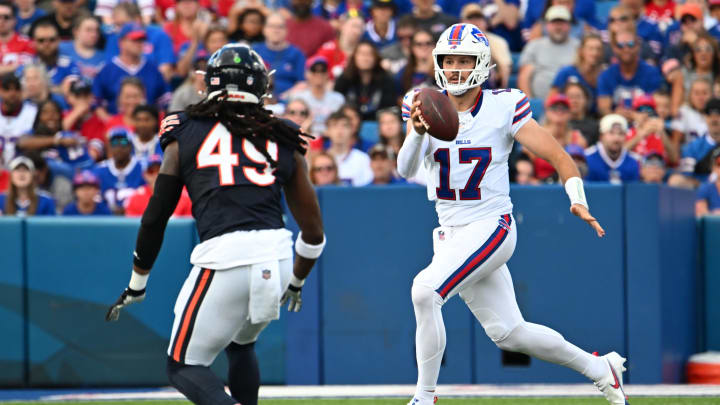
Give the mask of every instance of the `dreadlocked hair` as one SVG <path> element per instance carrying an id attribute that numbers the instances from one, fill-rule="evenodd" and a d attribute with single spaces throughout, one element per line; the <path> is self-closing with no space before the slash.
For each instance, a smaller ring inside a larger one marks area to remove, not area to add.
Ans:
<path id="1" fill-rule="evenodd" d="M 277 162 L 269 154 L 266 147 L 268 140 L 282 145 L 303 155 L 306 153 L 308 143 L 303 137 L 313 138 L 306 134 L 302 134 L 299 128 L 294 128 L 282 120 L 272 116 L 270 112 L 258 104 L 224 101 L 228 91 L 224 90 L 215 98 L 205 99 L 186 108 L 186 113 L 189 118 L 212 119 L 220 121 L 232 135 L 247 139 L 259 152 L 263 154 L 273 168 L 277 167 Z"/>

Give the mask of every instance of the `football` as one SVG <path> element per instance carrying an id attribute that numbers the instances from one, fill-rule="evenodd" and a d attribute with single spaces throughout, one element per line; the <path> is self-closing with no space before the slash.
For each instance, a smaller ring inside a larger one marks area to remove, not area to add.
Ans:
<path id="1" fill-rule="evenodd" d="M 423 123 L 428 133 L 432 136 L 443 141 L 451 141 L 456 138 L 459 128 L 459 123 L 457 110 L 446 95 L 433 89 L 425 88 L 416 95 L 416 99 L 421 102 L 420 109 Z"/>

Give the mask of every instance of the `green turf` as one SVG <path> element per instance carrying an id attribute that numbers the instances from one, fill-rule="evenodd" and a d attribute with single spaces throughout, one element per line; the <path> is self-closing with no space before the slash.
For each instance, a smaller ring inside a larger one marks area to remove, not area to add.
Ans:
<path id="1" fill-rule="evenodd" d="M 607 405 L 606 401 L 600 397 L 591 398 L 456 398 L 447 398 L 439 400 L 438 405 L 559 405 Z M 407 399 L 396 399 L 311 399 L 261 400 L 259 405 L 368 405 L 403 405 L 407 403 Z M 635 405 L 720 405 L 720 397 L 671 398 L 649 397 L 631 398 L 630 404 Z M 42 404 L 67 405 L 186 405 L 190 402 L 181 401 L 76 401 L 74 402 L 13 402 L 12 405 L 37 405 Z"/>

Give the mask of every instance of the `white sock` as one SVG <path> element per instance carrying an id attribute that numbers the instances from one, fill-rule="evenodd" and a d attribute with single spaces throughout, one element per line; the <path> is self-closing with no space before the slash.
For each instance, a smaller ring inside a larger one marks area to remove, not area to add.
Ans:
<path id="1" fill-rule="evenodd" d="M 436 388 L 446 341 L 445 330 L 441 311 L 443 303 L 442 298 L 430 287 L 419 285 L 412 285 L 412 299 L 417 323 L 416 336 L 416 357 L 418 368 L 418 380 L 416 394 L 417 399 L 432 399 Z"/>

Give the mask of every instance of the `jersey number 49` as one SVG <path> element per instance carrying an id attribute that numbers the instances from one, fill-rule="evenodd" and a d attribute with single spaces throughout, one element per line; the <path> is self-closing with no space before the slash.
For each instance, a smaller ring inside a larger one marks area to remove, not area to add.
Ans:
<path id="1" fill-rule="evenodd" d="M 232 152 L 232 136 L 226 128 L 218 123 L 213 128 L 206 137 L 197 153 L 197 169 L 215 166 L 218 168 L 219 182 L 221 186 L 235 185 L 234 168 L 239 165 L 239 154 Z M 255 148 L 249 140 L 242 139 L 242 153 L 252 162 L 264 165 L 263 170 L 253 166 L 242 166 L 243 173 L 247 180 L 259 186 L 268 186 L 274 183 L 276 178 L 265 156 Z M 278 148 L 275 142 L 267 141 L 266 149 L 269 155 L 277 162 L 278 156 Z"/>

